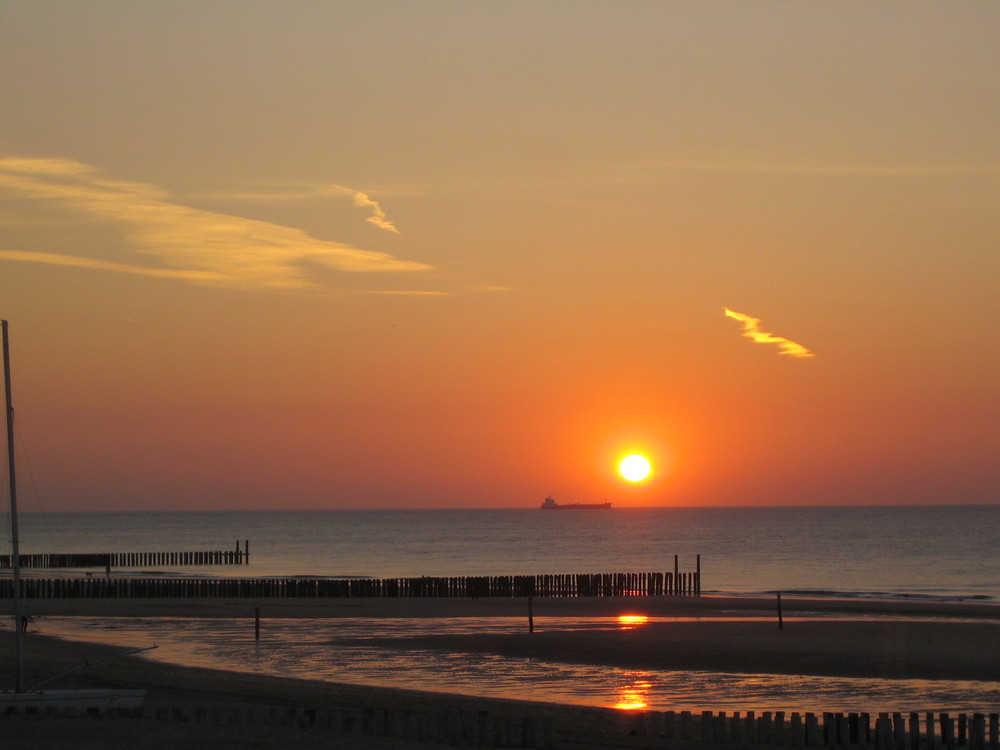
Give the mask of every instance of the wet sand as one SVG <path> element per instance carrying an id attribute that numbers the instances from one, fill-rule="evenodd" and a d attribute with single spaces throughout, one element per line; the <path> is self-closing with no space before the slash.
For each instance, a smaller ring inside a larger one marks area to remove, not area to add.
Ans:
<path id="1" fill-rule="evenodd" d="M 703 671 L 760 674 L 785 674 L 897 679 L 935 679 L 1000 681 L 1000 649 L 987 647 L 1000 638 L 1000 625 L 993 622 L 963 622 L 848 620 L 786 621 L 781 631 L 772 622 L 720 621 L 657 622 L 617 631 L 576 631 L 475 635 L 449 635 L 375 640 L 371 642 L 387 648 L 416 648 L 455 652 L 486 652 L 511 657 L 524 657 L 556 662 L 663 671 Z"/>
<path id="2" fill-rule="evenodd" d="M 269 617 L 370 617 L 377 618 L 400 617 L 413 618 L 503 616 L 527 616 L 527 600 L 523 598 L 408 598 L 244 599 L 165 599 L 61 599 L 28 601 L 27 606 L 33 614 L 57 616 L 186 617 L 247 617 L 258 607 Z M 744 617 L 757 616 L 777 618 L 776 598 L 702 596 L 698 597 L 614 597 L 538 598 L 532 603 L 535 617 L 610 616 L 632 613 L 661 617 Z M 786 599 L 782 601 L 783 616 L 836 615 L 966 618 L 1000 621 L 1000 605 L 971 602 L 959 603 L 907 600 L 825 599 Z"/>
<path id="3" fill-rule="evenodd" d="M 595 748 L 635 747 L 629 738 L 635 719 L 615 710 L 500 699 L 266 676 L 171 665 L 132 656 L 91 666 L 53 687 L 79 687 L 144 688 L 148 691 L 142 718 L 71 716 L 0 716 L 0 744 L 6 750 L 106 750 L 120 748 L 131 750 L 215 750 L 219 748 L 266 750 L 314 750 L 336 748 L 344 750 L 380 750 L 434 747 L 429 742 L 311 728 L 266 725 L 263 717 L 273 708 L 391 712 L 397 716 L 405 712 L 431 718 L 444 715 L 510 717 L 517 727 L 526 716 L 538 722 L 551 721 L 560 747 Z M 32 633 L 25 641 L 26 685 L 85 662 L 92 662 L 122 650 L 109 645 L 66 641 Z M 191 721 L 197 709 L 225 713 L 255 711 L 258 717 L 256 725 Z M 5 679 L 11 675 L 11 633 L 3 630 L 0 634 L 0 668 Z M 183 707 L 187 720 L 159 720 L 158 714 Z"/>
<path id="4" fill-rule="evenodd" d="M 784 628 L 779 631 L 774 600 L 703 597 L 699 599 L 539 599 L 532 602 L 537 632 L 488 635 L 451 635 L 383 640 L 378 645 L 387 648 L 431 648 L 451 652 L 483 652 L 567 662 L 633 668 L 1000 681 L 1000 651 L 993 647 L 1000 632 L 1000 607 L 984 604 L 945 604 L 905 601 L 786 600 L 783 604 Z M 131 657 L 89 667 L 74 678 L 73 683 L 148 688 L 150 708 L 175 702 L 214 705 L 332 706 L 433 712 L 448 711 L 489 711 L 491 715 L 552 716 L 556 726 L 582 730 L 603 747 L 631 747 L 622 712 L 608 710 L 279 678 L 179 667 Z M 348 747 L 367 748 L 422 746 L 411 741 L 307 732 L 267 727 L 231 727 L 129 720 L 61 719 L 10 719 L 4 726 L 5 747 L 139 747 Z M 257 606 L 265 617 L 424 617 L 527 616 L 526 601 L 441 599 L 361 600 L 69 600 L 28 602 L 33 615 L 132 617 L 250 617 Z M 46 676 L 109 652 L 108 647 L 59 641 L 32 634 L 27 640 L 26 662 L 33 673 Z M 702 621 L 653 622 L 634 629 L 546 631 L 545 617 L 611 617 L 626 613 L 665 617 L 705 617 Z M 5 631 L 0 649 L 0 665 L 9 675 L 10 633 Z M 93 746 L 85 735 L 94 728 Z M 794 618 L 824 616 L 820 621 Z"/>

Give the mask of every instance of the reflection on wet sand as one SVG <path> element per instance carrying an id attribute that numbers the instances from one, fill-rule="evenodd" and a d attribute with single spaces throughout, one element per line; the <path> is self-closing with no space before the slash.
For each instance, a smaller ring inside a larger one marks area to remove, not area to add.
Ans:
<path id="1" fill-rule="evenodd" d="M 621 687 L 617 701 L 612 707 L 623 710 L 642 710 L 650 708 L 650 693 L 653 686 L 650 675 L 644 672 L 636 672 L 628 675 L 630 680 L 628 684 Z"/>
<path id="2" fill-rule="evenodd" d="M 402 639 L 422 635 L 463 634 L 479 641 L 500 633 L 526 637 L 522 618 L 380 619 L 274 619 L 266 621 L 260 642 L 255 642 L 252 621 L 227 618 L 126 618 L 46 617 L 42 624 L 46 634 L 124 645 L 160 645 L 150 658 L 183 665 L 339 682 L 571 704 L 629 709 L 685 710 L 879 711 L 934 706 L 937 710 L 992 711 L 1000 701 L 1000 681 L 853 678 L 806 675 L 739 673 L 624 668 L 464 650 L 447 646 L 399 648 Z M 614 618 L 540 618 L 541 630 L 571 634 L 586 629 L 645 631 L 644 627 Z"/>
<path id="3" fill-rule="evenodd" d="M 646 624 L 650 621 L 648 615 L 636 614 L 623 614 L 618 616 L 619 628 L 623 630 L 630 629 Z"/>

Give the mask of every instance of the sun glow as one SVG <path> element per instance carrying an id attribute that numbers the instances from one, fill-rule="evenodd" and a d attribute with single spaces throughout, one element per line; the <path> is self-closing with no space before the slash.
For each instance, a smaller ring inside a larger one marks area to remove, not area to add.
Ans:
<path id="1" fill-rule="evenodd" d="M 651 467 L 649 460 L 641 455 L 633 454 L 623 458 L 619 465 L 619 470 L 622 477 L 631 482 L 638 482 L 644 480 L 650 475 Z"/>

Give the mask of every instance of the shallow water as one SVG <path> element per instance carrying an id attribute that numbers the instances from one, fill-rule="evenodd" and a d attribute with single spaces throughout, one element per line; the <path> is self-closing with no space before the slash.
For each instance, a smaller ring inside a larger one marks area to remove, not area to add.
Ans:
<path id="1" fill-rule="evenodd" d="M 642 670 L 563 664 L 523 658 L 416 650 L 395 651 L 366 644 L 362 639 L 443 633 L 523 632 L 524 618 L 392 619 L 268 619 L 261 622 L 261 640 L 254 641 L 254 621 L 247 619 L 192 619 L 70 618 L 48 617 L 39 623 L 45 633 L 75 639 L 138 647 L 158 644 L 145 658 L 185 665 L 300 678 L 570 704 L 650 710 L 895 711 L 996 711 L 1000 703 L 1000 682 L 937 680 L 897 680 Z M 536 630 L 620 627 L 614 618 L 535 618 Z"/>

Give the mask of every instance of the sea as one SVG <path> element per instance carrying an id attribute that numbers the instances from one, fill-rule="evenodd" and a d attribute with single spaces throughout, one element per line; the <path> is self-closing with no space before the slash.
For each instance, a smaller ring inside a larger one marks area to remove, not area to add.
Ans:
<path id="1" fill-rule="evenodd" d="M 148 552 L 223 550 L 249 544 L 250 566 L 162 568 L 135 572 L 159 575 L 285 577 L 396 577 L 673 571 L 675 555 L 681 571 L 693 571 L 700 555 L 703 593 L 750 595 L 776 592 L 829 596 L 1000 601 L 1000 505 L 961 506 L 682 508 L 618 508 L 580 511 L 528 509 L 20 513 L 21 552 Z"/>
<path id="2" fill-rule="evenodd" d="M 24 513 L 20 517 L 21 552 L 162 552 L 249 548 L 249 565 L 138 568 L 128 573 L 148 576 L 376 578 L 434 576 L 643 572 L 667 572 L 701 569 L 703 595 L 765 595 L 1000 603 L 1000 505 L 758 507 L 746 508 L 618 508 L 584 511 L 548 511 L 537 508 L 509 509 Z M 180 616 L 173 618 L 40 618 L 35 627 L 58 636 L 136 646 L 158 644 L 148 657 L 184 664 L 316 679 L 599 706 L 661 710 L 938 710 L 997 711 L 1000 707 L 1000 674 L 996 682 L 859 679 L 613 669 L 524 659 L 374 648 L 364 639 L 446 632 L 521 632 L 525 626 L 523 617 L 461 618 L 446 621 L 337 619 L 266 621 L 258 641 L 247 618 L 200 620 Z M 620 627 L 614 620 L 538 617 L 535 628 Z"/>

